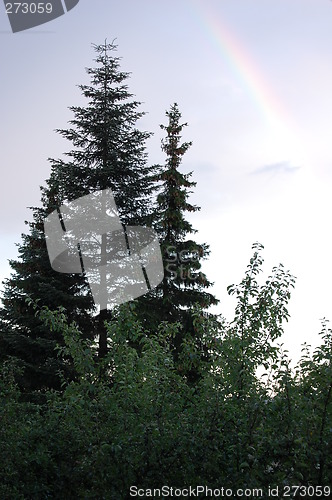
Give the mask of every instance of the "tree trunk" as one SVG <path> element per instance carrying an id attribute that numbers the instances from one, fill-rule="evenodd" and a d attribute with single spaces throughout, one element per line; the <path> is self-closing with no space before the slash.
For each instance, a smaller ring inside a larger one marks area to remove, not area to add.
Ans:
<path id="1" fill-rule="evenodd" d="M 107 320 L 107 309 L 103 309 L 102 311 L 101 309 L 99 316 L 98 315 L 97 333 L 99 337 L 98 357 L 101 358 L 105 357 L 107 353 L 107 332 L 106 328 L 104 324 L 105 320 Z"/>

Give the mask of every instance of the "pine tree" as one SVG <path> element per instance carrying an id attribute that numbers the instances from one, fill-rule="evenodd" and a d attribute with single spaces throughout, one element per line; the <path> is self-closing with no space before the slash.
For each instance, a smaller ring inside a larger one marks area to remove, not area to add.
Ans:
<path id="1" fill-rule="evenodd" d="M 156 226 L 160 237 L 165 266 L 165 278 L 162 285 L 163 295 L 163 301 L 167 311 L 175 316 L 181 307 L 190 307 L 197 303 L 204 309 L 218 302 L 211 294 L 204 290 L 212 285 L 201 271 L 201 260 L 210 254 L 208 244 L 198 244 L 187 236 L 198 232 L 185 217 L 185 213 L 198 212 L 201 208 L 188 203 L 191 188 L 196 186 L 196 182 L 190 181 L 193 172 L 182 174 L 179 169 L 182 162 L 182 158 L 193 143 L 185 142 L 181 144 L 181 133 L 187 123 L 180 124 L 181 114 L 176 103 L 165 113 L 169 120 L 168 126 L 161 125 L 162 129 L 166 131 L 167 136 L 162 142 L 162 149 L 166 156 L 166 163 L 164 171 L 159 175 L 162 182 L 162 191 L 157 197 L 159 222 Z"/>
<path id="2" fill-rule="evenodd" d="M 210 254 L 208 245 L 195 242 L 191 237 L 197 232 L 186 218 L 187 214 L 197 212 L 200 208 L 189 203 L 188 199 L 192 188 L 196 186 L 196 182 L 190 181 L 192 172 L 186 174 L 180 173 L 180 168 L 184 154 L 188 151 L 192 143 L 188 142 L 181 143 L 181 132 L 188 123 L 181 123 L 181 114 L 176 103 L 166 113 L 168 120 L 167 126 L 161 125 L 161 129 L 166 132 L 166 138 L 162 140 L 162 150 L 166 155 L 166 161 L 164 166 L 159 166 L 160 172 L 158 178 L 160 182 L 160 189 L 157 199 L 157 204 L 154 221 L 154 226 L 158 233 L 162 252 L 164 268 L 164 280 L 154 291 L 139 300 L 143 311 L 142 318 L 148 328 L 156 328 L 161 321 L 181 322 L 182 330 L 174 341 L 175 355 L 178 356 L 185 336 L 189 336 L 198 349 L 202 350 L 201 339 L 195 338 L 196 334 L 193 322 L 193 308 L 198 305 L 202 311 L 219 302 L 212 294 L 206 291 L 212 284 L 201 270 L 201 261 Z"/>
<path id="3" fill-rule="evenodd" d="M 59 274 L 51 268 L 46 247 L 43 221 L 45 217 L 62 204 L 99 190 L 111 188 L 123 225 L 140 225 L 150 223 L 151 211 L 150 202 L 153 189 L 152 179 L 155 168 L 148 167 L 144 143 L 150 134 L 136 129 L 136 122 L 145 114 L 137 110 L 141 104 L 133 99 L 125 82 L 130 74 L 119 70 L 120 59 L 114 56 L 116 45 L 106 44 L 94 46 L 96 67 L 87 69 L 91 84 L 78 86 L 87 101 L 86 107 L 71 107 L 74 117 L 70 122 L 70 128 L 58 130 L 61 135 L 72 143 L 72 148 L 66 155 L 66 159 L 51 160 L 51 174 L 42 190 L 42 208 L 33 208 L 33 221 L 29 223 L 30 233 L 22 236 L 23 240 L 19 248 L 19 260 L 11 260 L 10 264 L 14 272 L 5 285 L 2 314 L 2 330 L 0 342 L 3 354 L 18 357 L 24 369 L 21 386 L 28 391 L 51 387 L 59 388 L 60 381 L 56 370 L 65 368 L 56 356 L 55 345 L 62 342 L 61 336 L 49 330 L 36 318 L 34 308 L 26 299 L 38 300 L 39 307 L 47 306 L 51 309 L 63 306 L 70 321 L 75 320 L 86 338 L 99 337 L 99 355 L 103 357 L 108 349 L 104 321 L 111 314 L 105 309 L 94 317 L 94 302 L 84 274 Z"/>

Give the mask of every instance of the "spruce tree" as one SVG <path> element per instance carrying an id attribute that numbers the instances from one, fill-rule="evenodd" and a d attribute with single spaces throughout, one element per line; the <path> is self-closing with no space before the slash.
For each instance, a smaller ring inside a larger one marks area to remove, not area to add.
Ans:
<path id="1" fill-rule="evenodd" d="M 99 356 L 106 355 L 107 343 L 104 321 L 109 317 L 109 311 L 103 309 L 96 317 L 93 299 L 84 274 L 59 274 L 51 268 L 46 247 L 43 220 L 62 204 L 99 190 L 111 188 L 123 225 L 141 225 L 150 222 L 151 212 L 150 202 L 153 189 L 152 179 L 155 168 L 147 166 L 145 143 L 150 134 L 138 130 L 136 123 L 145 114 L 139 111 L 140 103 L 132 99 L 125 82 L 130 74 L 120 71 L 120 59 L 114 55 L 116 45 L 106 44 L 94 46 L 96 67 L 86 69 L 90 77 L 90 85 L 79 85 L 81 92 L 87 102 L 86 106 L 70 108 L 74 115 L 69 128 L 56 131 L 72 143 L 72 149 L 66 154 L 65 159 L 51 160 L 51 174 L 42 190 L 42 208 L 33 208 L 33 221 L 29 223 L 29 233 L 22 236 L 23 240 L 19 248 L 19 260 L 9 261 L 14 272 L 6 282 L 1 313 L 2 329 L 0 340 L 3 356 L 13 356 L 18 358 L 23 366 L 22 386 L 27 392 L 51 387 L 58 388 L 60 381 L 57 372 L 60 368 L 70 370 L 70 362 L 65 366 L 59 361 L 55 349 L 56 343 L 62 343 L 61 335 L 49 331 L 36 317 L 34 307 L 26 299 L 38 300 L 38 307 L 46 306 L 52 309 L 63 306 L 70 321 L 75 320 L 86 338 L 99 337 Z"/>
<path id="2" fill-rule="evenodd" d="M 161 129 L 166 132 L 166 136 L 162 141 L 162 150 L 166 156 L 165 164 L 159 166 L 159 192 L 157 199 L 154 221 L 154 226 L 159 235 L 164 267 L 164 278 L 161 284 L 147 296 L 140 299 L 141 307 L 141 316 L 147 328 L 156 328 L 161 321 L 180 322 L 182 329 L 174 340 L 175 357 L 178 357 L 186 336 L 201 352 L 204 347 L 201 339 L 197 338 L 197 333 L 193 323 L 193 311 L 196 305 L 208 315 L 207 310 L 210 306 L 220 302 L 207 290 L 212 284 L 201 270 L 202 260 L 208 257 L 210 251 L 208 245 L 204 243 L 200 244 L 193 240 L 193 235 L 198 232 L 187 219 L 187 214 L 199 211 L 200 207 L 190 204 L 188 200 L 192 188 L 196 186 L 196 182 L 191 181 L 192 172 L 185 174 L 180 171 L 183 157 L 193 143 L 181 141 L 181 133 L 188 123 L 181 123 L 181 114 L 175 102 L 166 113 L 168 120 L 168 125 L 161 125 Z"/>

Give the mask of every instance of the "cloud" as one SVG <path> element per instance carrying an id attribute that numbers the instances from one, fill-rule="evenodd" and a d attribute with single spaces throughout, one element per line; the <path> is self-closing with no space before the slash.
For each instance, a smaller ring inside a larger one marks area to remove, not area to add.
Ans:
<path id="1" fill-rule="evenodd" d="M 290 162 L 284 161 L 280 162 L 279 162 L 262 166 L 250 172 L 250 175 L 254 175 L 269 174 L 292 174 L 299 170 L 302 167 L 290 165 Z"/>

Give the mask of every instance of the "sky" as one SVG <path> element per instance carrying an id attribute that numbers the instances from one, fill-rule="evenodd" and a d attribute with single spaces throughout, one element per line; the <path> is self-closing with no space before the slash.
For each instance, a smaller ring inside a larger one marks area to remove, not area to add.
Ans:
<path id="1" fill-rule="evenodd" d="M 332 319 L 331 302 L 332 271 L 330 226 L 332 174 L 332 144 L 330 138 L 332 127 L 332 2 L 328 0 L 94 0 L 81 0 L 74 9 L 51 22 L 32 29 L 12 34 L 3 2 L 0 6 L 0 174 L 0 224 L 1 230 L 0 281 L 10 276 L 9 258 L 15 260 L 22 233 L 29 230 L 23 221 L 32 219 L 29 207 L 40 205 L 40 188 L 51 173 L 48 158 L 59 158 L 72 146 L 54 131 L 65 127 L 72 116 L 68 106 L 85 105 L 77 85 L 89 82 L 84 68 L 93 66 L 94 52 L 91 45 L 116 40 L 122 70 L 130 72 L 129 88 L 146 114 L 138 123 L 138 128 L 155 133 L 146 143 L 150 163 L 162 162 L 164 157 L 160 149 L 161 132 L 159 125 L 166 122 L 165 111 L 176 101 L 188 126 L 184 131 L 183 139 L 194 143 L 183 159 L 182 172 L 193 171 L 192 180 L 198 182 L 190 200 L 202 209 L 190 218 L 198 233 L 195 240 L 210 244 L 211 253 L 203 268 L 214 285 L 212 291 L 221 301 L 215 310 L 231 321 L 235 303 L 227 294 L 227 286 L 241 281 L 252 253 L 251 246 L 257 240 L 265 246 L 263 282 L 280 262 L 298 278 L 288 308 L 291 316 L 281 340 L 293 359 L 298 359 L 303 341 L 315 346 L 319 344 L 320 318 Z"/>

